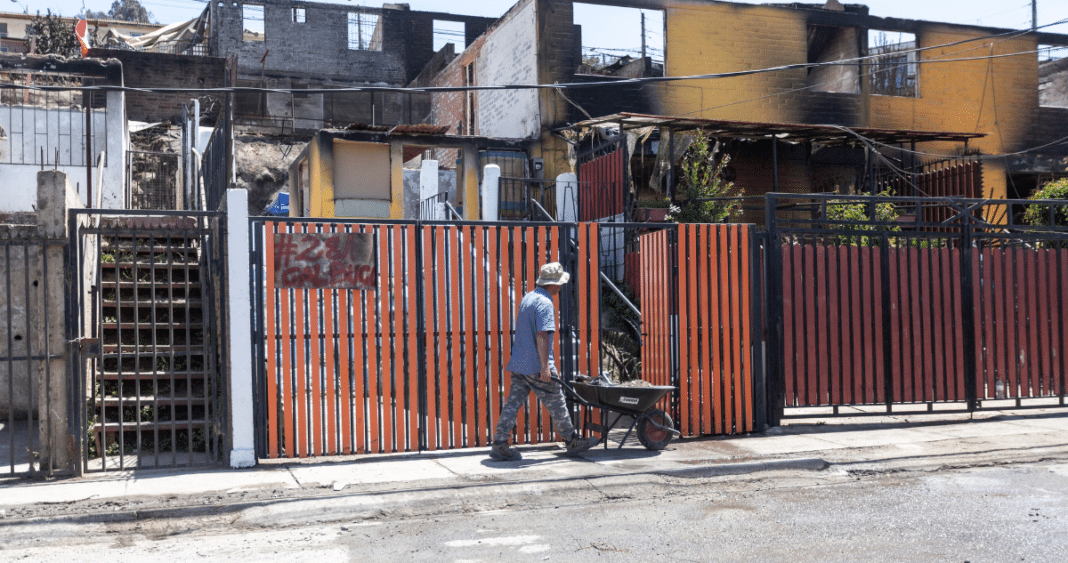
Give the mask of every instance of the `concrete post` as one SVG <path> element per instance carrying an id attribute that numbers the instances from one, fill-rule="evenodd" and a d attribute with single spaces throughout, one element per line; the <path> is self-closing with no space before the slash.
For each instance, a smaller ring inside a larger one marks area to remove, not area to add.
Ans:
<path id="1" fill-rule="evenodd" d="M 80 456 L 78 445 L 81 440 L 69 430 L 79 428 L 81 424 L 72 424 L 69 397 L 65 326 L 68 316 L 65 299 L 66 287 L 64 273 L 66 269 L 63 244 L 68 240 L 67 209 L 83 207 L 80 197 L 64 171 L 40 171 L 37 176 L 37 211 L 38 231 L 46 240 L 41 258 L 30 262 L 35 287 L 31 294 L 34 302 L 29 309 L 34 312 L 33 324 L 42 330 L 33 338 L 34 354 L 47 355 L 48 359 L 37 363 L 37 382 L 38 437 L 40 444 L 40 467 L 46 472 L 56 471 L 66 473 L 73 471 Z"/>
<path id="2" fill-rule="evenodd" d="M 564 173 L 557 176 L 556 181 L 556 192 L 557 221 L 564 222 L 576 222 L 578 218 L 577 202 L 578 180 L 577 175 L 573 173 Z"/>
<path id="3" fill-rule="evenodd" d="M 228 272 L 227 287 L 229 318 L 229 347 L 231 372 L 229 376 L 232 445 L 229 457 L 231 468 L 253 467 L 256 463 L 254 432 L 253 387 L 253 368 L 251 354 L 251 302 L 249 286 L 250 267 L 249 254 L 248 195 L 246 190 L 230 189 L 226 195 Z"/>
<path id="4" fill-rule="evenodd" d="M 487 221 L 499 221 L 499 202 L 500 190 L 499 188 L 501 173 L 500 167 L 495 164 L 489 164 L 484 167 L 483 174 L 483 182 L 481 188 L 481 198 L 483 206 L 482 213 L 482 220 Z"/>
<path id="5" fill-rule="evenodd" d="M 420 197 L 418 214 L 421 218 L 423 212 L 422 205 L 427 199 L 436 195 L 439 193 L 439 188 L 438 161 L 434 160 L 423 160 L 421 164 L 420 177 Z M 428 219 L 439 220 L 443 218 L 443 206 L 441 206 L 442 212 L 438 212 L 439 206 L 435 205 L 434 210 L 434 215 L 430 217 L 425 217 Z"/>

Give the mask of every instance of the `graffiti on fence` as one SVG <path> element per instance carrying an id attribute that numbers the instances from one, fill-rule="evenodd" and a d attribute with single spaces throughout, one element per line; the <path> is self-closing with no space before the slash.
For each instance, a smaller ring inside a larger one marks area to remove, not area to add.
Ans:
<path id="1" fill-rule="evenodd" d="M 378 276 L 373 233 L 278 233 L 274 235 L 275 285 L 281 288 L 316 289 L 331 288 L 343 289 L 375 290 Z"/>

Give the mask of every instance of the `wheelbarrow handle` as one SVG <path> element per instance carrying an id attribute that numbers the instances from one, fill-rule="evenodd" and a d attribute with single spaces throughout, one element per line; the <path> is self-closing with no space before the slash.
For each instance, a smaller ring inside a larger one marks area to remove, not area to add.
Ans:
<path id="1" fill-rule="evenodd" d="M 594 406 L 580 395 L 578 393 L 571 384 L 567 383 L 557 376 L 550 376 L 550 379 L 555 382 L 568 391 L 572 398 L 582 404 L 583 406 L 590 407 Z"/>

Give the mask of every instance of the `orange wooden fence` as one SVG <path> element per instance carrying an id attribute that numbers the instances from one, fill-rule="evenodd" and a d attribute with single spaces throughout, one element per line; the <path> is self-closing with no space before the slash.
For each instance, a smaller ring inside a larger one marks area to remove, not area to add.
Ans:
<path id="1" fill-rule="evenodd" d="M 652 384 L 677 384 L 676 426 L 685 435 L 730 434 L 753 431 L 755 418 L 752 325 L 751 265 L 753 260 L 750 243 L 754 228 L 749 225 L 680 225 L 675 232 L 666 230 L 642 236 L 640 240 L 643 337 L 642 357 L 643 377 Z"/>
<path id="2" fill-rule="evenodd" d="M 575 370 L 595 373 L 599 359 L 598 233 L 595 223 L 569 226 L 441 225 L 433 226 L 271 222 L 264 222 L 264 292 L 266 456 L 289 457 L 447 449 L 488 445 L 508 387 L 504 367 L 509 359 L 514 315 L 522 295 L 531 289 L 541 263 L 559 260 L 573 265 L 571 286 L 578 296 L 566 305 L 578 335 Z M 275 287 L 273 234 L 283 232 L 355 232 L 375 234 L 378 268 L 377 289 L 369 291 L 329 289 L 292 289 Z M 538 443 L 553 439 L 548 413 L 532 398 L 517 420 L 516 443 Z M 554 348 L 558 364 L 564 360 L 559 337 Z M 570 236 L 576 239 L 577 249 L 569 245 Z"/>

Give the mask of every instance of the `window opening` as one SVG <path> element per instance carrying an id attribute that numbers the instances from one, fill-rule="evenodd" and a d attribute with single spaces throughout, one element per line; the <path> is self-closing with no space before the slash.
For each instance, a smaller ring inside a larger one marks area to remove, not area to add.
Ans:
<path id="1" fill-rule="evenodd" d="M 359 12 L 348 12 L 348 49 L 353 50 L 381 50 L 381 40 L 379 26 L 379 16 L 376 14 L 371 14 Z"/>
<path id="2" fill-rule="evenodd" d="M 292 10 L 292 21 L 295 23 L 306 23 L 306 13 L 305 8 L 301 7 L 294 7 Z"/>
<path id="3" fill-rule="evenodd" d="M 1068 108 L 1068 46 L 1050 45 L 1038 45 L 1039 84 L 1039 105 L 1045 107 L 1051 107 Z"/>
<path id="4" fill-rule="evenodd" d="M 264 6 L 261 4 L 256 4 L 242 3 L 243 35 L 243 41 L 265 41 L 264 13 Z"/>
<path id="5" fill-rule="evenodd" d="M 7 38 L 8 36 L 8 28 L 7 23 L 0 23 L 0 38 Z"/>
<path id="6" fill-rule="evenodd" d="M 868 45 L 868 53 L 871 58 L 867 62 L 868 81 L 873 95 L 912 97 L 918 97 L 917 80 L 917 46 L 915 34 L 869 30 Z"/>
<path id="7" fill-rule="evenodd" d="M 808 25 L 808 46 L 807 62 L 813 64 L 852 60 L 854 64 L 828 65 L 813 66 L 808 69 L 807 84 L 812 91 L 819 92 L 861 94 L 861 77 L 866 67 L 856 62 L 861 53 L 861 35 L 856 28 L 815 25 Z"/>
<path id="8" fill-rule="evenodd" d="M 582 59 L 577 73 L 627 77 L 664 76 L 665 36 L 664 11 L 654 10 L 574 3 L 574 23 L 581 28 Z"/>
<path id="9" fill-rule="evenodd" d="M 445 45 L 452 43 L 457 47 L 456 52 L 462 51 L 467 46 L 466 41 L 466 26 L 464 22 L 449 21 L 441 20 L 433 20 L 433 50 L 436 52 L 442 49 Z"/>

